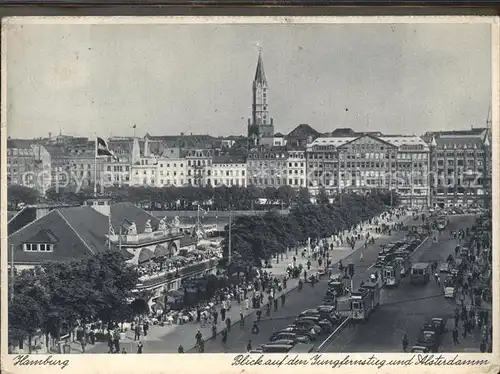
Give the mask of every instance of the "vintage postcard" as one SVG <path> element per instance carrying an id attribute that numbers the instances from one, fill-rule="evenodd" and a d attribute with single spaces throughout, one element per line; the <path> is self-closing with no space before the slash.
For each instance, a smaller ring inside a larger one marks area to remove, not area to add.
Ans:
<path id="1" fill-rule="evenodd" d="M 6 373 L 49 372 L 241 373 L 298 372 L 427 372 L 482 373 L 499 371 L 498 306 L 498 233 L 499 19 L 492 17 L 375 17 L 247 18 L 22 17 L 3 19 L 2 28 L 1 222 L 2 226 L 2 368 Z"/>

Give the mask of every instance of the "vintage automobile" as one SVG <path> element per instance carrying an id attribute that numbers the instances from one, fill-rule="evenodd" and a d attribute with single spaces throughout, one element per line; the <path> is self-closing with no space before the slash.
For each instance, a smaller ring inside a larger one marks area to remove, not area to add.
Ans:
<path id="1" fill-rule="evenodd" d="M 275 340 L 267 343 L 267 345 L 290 345 L 294 346 L 294 345 L 298 344 L 299 341 L 296 339 L 278 339 L 280 340 Z"/>
<path id="2" fill-rule="evenodd" d="M 314 322 L 317 326 L 321 327 L 323 333 L 324 332 L 329 333 L 333 331 L 333 325 L 331 322 L 324 318 L 318 315 L 307 315 L 299 318 L 296 322 L 305 321 L 309 321 Z"/>
<path id="3" fill-rule="evenodd" d="M 417 345 L 426 347 L 432 352 L 438 352 L 438 349 L 440 344 L 437 332 L 433 330 L 422 330 L 416 344 Z"/>
<path id="4" fill-rule="evenodd" d="M 317 325 L 316 321 L 298 318 L 294 321 L 293 325 L 298 327 L 302 326 L 307 329 L 309 330 L 313 329 L 317 335 L 321 334 L 322 330 L 322 328 L 318 325 Z"/>
<path id="5" fill-rule="evenodd" d="M 296 325 L 292 324 L 294 325 L 289 325 L 279 332 L 283 332 L 288 333 L 288 332 L 307 337 L 310 341 L 314 341 L 318 338 L 316 333 L 312 334 L 310 330 L 307 326 L 301 325 Z"/>
<path id="6" fill-rule="evenodd" d="M 446 330 L 446 323 L 444 319 L 439 317 L 433 317 L 431 320 L 431 321 L 441 334 L 444 334 Z"/>
<path id="7" fill-rule="evenodd" d="M 451 267 L 450 263 L 446 262 L 441 262 L 439 266 L 439 272 L 449 273 L 451 271 Z"/>
<path id="8" fill-rule="evenodd" d="M 311 343 L 311 340 L 306 336 L 295 332 L 289 331 L 280 331 L 272 336 L 270 340 L 272 342 L 280 340 L 292 340 L 294 341 L 307 343 Z"/>
<path id="9" fill-rule="evenodd" d="M 426 346 L 416 345 L 412 347 L 411 352 L 414 353 L 430 353 L 430 351 L 428 347 Z"/>

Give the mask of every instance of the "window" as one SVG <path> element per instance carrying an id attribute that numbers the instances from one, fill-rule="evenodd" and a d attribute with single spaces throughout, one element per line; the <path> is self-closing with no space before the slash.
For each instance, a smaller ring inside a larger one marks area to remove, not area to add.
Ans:
<path id="1" fill-rule="evenodd" d="M 24 251 L 31 252 L 52 252 L 53 248 L 53 244 L 49 244 L 43 243 L 40 244 L 36 243 L 24 243 L 23 246 Z"/>

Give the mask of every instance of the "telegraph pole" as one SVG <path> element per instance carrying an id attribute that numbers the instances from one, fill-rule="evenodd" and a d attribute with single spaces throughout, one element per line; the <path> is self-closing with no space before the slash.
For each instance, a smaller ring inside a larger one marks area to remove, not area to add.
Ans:
<path id="1" fill-rule="evenodd" d="M 231 260 L 232 250 L 231 246 L 232 244 L 231 235 L 232 237 L 232 216 L 231 205 L 229 208 L 229 228 L 228 247 L 228 266 Z"/>

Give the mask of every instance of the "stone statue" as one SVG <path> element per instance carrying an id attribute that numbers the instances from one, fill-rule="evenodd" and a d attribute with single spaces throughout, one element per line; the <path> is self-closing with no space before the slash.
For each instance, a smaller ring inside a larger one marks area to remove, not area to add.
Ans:
<path id="1" fill-rule="evenodd" d="M 151 233 L 153 231 L 152 228 L 151 221 L 152 220 L 148 219 L 145 224 L 145 233 Z"/>
<path id="2" fill-rule="evenodd" d="M 129 226 L 128 231 L 128 233 L 126 234 L 131 235 L 137 235 L 137 228 L 135 222 L 134 222 Z"/>
<path id="3" fill-rule="evenodd" d="M 159 223 L 158 230 L 159 231 L 165 231 L 167 230 L 167 226 L 165 221 L 165 217 L 161 218 L 161 219 Z"/>

